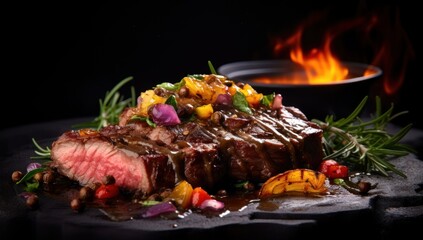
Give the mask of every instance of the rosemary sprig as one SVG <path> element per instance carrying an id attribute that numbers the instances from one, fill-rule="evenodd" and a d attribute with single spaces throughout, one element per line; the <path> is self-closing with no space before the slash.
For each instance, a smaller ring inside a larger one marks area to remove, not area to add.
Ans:
<path id="1" fill-rule="evenodd" d="M 37 156 L 32 156 L 31 159 L 41 159 L 50 160 L 51 158 L 51 150 L 48 146 L 44 148 L 43 148 L 38 144 L 34 138 L 32 138 L 32 141 L 34 145 L 36 148 L 34 151 Z"/>
<path id="2" fill-rule="evenodd" d="M 51 158 L 51 150 L 48 146 L 44 148 L 40 146 L 34 138 L 32 138 L 32 141 L 36 149 L 34 152 L 36 156 L 32 156 L 29 158 L 33 159 L 37 159 L 43 162 L 41 163 L 32 163 L 29 165 L 39 165 L 31 170 L 29 170 L 18 182 L 17 180 L 16 184 L 22 184 L 24 187 L 25 191 L 32 192 L 33 192 L 39 189 L 40 185 L 39 181 L 34 180 L 34 178 L 35 174 L 44 172 L 47 168 L 48 164 L 52 161 Z"/>
<path id="3" fill-rule="evenodd" d="M 208 64 L 209 68 L 212 74 L 217 74 L 217 72 L 214 67 L 210 60 L 209 59 Z"/>
<path id="4" fill-rule="evenodd" d="M 323 122 L 317 119 L 312 119 L 312 121 L 319 125 L 324 131 L 323 146 L 325 154 L 325 159 L 334 159 L 345 162 L 358 170 L 364 171 L 368 173 L 375 172 L 388 177 L 390 171 L 406 178 L 406 175 L 389 162 L 389 158 L 403 156 L 415 151 L 408 146 L 399 142 L 407 133 L 411 129 L 412 124 L 407 125 L 395 134 L 391 134 L 386 130 L 387 124 L 397 117 L 407 113 L 406 110 L 393 115 L 393 103 L 387 111 L 382 112 L 380 98 L 376 96 L 376 111 L 374 116 L 371 116 L 370 120 L 364 120 L 359 117 L 368 98 L 367 95 L 349 116 L 335 121 L 333 115 L 327 116 Z"/>
<path id="5" fill-rule="evenodd" d="M 92 128 L 99 129 L 108 125 L 118 123 L 119 119 L 119 116 L 126 107 L 132 107 L 136 105 L 135 89 L 131 86 L 131 98 L 125 99 L 118 91 L 120 88 L 133 79 L 133 77 L 127 77 L 118 83 L 110 92 L 106 92 L 104 99 L 100 99 L 99 102 L 100 108 L 99 115 L 90 122 L 83 123 L 73 126 L 73 128 Z"/>

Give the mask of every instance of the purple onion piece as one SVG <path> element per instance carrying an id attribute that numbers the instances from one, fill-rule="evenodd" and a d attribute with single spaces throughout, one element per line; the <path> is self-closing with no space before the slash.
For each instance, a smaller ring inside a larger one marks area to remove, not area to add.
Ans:
<path id="1" fill-rule="evenodd" d="M 282 95 L 280 94 L 276 94 L 273 100 L 272 107 L 270 107 L 274 110 L 283 108 L 282 107 Z"/>
<path id="2" fill-rule="evenodd" d="M 26 199 L 35 194 L 31 192 L 22 192 L 18 195 L 24 199 Z"/>
<path id="3" fill-rule="evenodd" d="M 148 218 L 158 216 L 162 214 L 174 212 L 176 212 L 177 209 L 176 208 L 172 203 L 168 202 L 162 202 L 164 203 L 159 203 L 148 208 L 142 215 L 143 218 Z"/>
<path id="4" fill-rule="evenodd" d="M 142 99 L 140 95 L 137 99 L 137 106 L 138 106 L 142 103 Z"/>
<path id="5" fill-rule="evenodd" d="M 215 199 L 207 199 L 202 202 L 200 206 L 200 209 L 205 210 L 205 209 L 218 211 L 223 209 L 225 207 L 224 203 Z"/>
<path id="6" fill-rule="evenodd" d="M 27 172 L 29 172 L 35 169 L 37 169 L 43 166 L 39 163 L 35 162 L 28 164 L 27 167 Z"/>
<path id="7" fill-rule="evenodd" d="M 219 94 L 216 99 L 215 104 L 219 104 L 227 106 L 231 106 L 232 104 L 232 99 L 231 95 L 227 94 Z"/>
<path id="8" fill-rule="evenodd" d="M 153 106 L 150 112 L 152 119 L 156 124 L 161 125 L 168 126 L 180 124 L 181 122 L 173 106 L 167 104 L 159 103 Z"/>

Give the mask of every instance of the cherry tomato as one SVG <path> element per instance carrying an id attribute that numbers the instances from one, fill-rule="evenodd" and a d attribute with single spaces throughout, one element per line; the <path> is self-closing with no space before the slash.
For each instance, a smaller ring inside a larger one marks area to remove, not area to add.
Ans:
<path id="1" fill-rule="evenodd" d="M 206 199 L 211 199 L 211 197 L 205 190 L 200 187 L 197 187 L 193 189 L 192 194 L 192 206 L 198 208 L 199 208 L 203 201 L 208 200 Z"/>
<path id="2" fill-rule="evenodd" d="M 320 164 L 319 171 L 320 172 L 326 175 L 329 179 L 340 178 L 344 178 L 348 177 L 348 167 L 344 165 L 340 165 L 337 161 L 330 159 L 329 160 L 325 160 Z"/>
<path id="3" fill-rule="evenodd" d="M 335 166 L 330 166 L 328 170 L 328 177 L 331 178 L 347 178 L 348 176 L 348 167 L 344 165 L 337 165 Z"/>
<path id="4" fill-rule="evenodd" d="M 103 184 L 96 190 L 95 194 L 96 198 L 101 199 L 107 199 L 115 197 L 119 194 L 119 188 L 118 186 L 114 184 L 111 184 L 107 185 Z"/>
<path id="5" fill-rule="evenodd" d="M 322 161 L 319 167 L 319 172 L 320 172 L 326 175 L 328 171 L 328 168 L 331 166 L 336 166 L 340 164 L 336 161 L 331 159 L 328 160 L 326 160 Z"/>

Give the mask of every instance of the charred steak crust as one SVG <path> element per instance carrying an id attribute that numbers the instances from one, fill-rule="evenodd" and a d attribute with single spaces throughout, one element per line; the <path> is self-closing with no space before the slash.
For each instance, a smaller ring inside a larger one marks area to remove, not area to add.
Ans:
<path id="1" fill-rule="evenodd" d="M 139 120 L 130 120 L 130 115 L 136 110 L 128 108 L 122 113 L 120 124 L 106 127 L 99 131 L 88 130 L 70 131 L 62 135 L 52 144 L 52 155 L 53 165 L 63 174 L 70 178 L 78 181 L 83 185 L 100 181 L 104 175 L 113 175 L 119 186 L 148 193 L 155 191 L 162 187 L 173 187 L 178 180 L 185 179 L 193 185 L 211 189 L 229 182 L 242 181 L 262 182 L 281 172 L 296 168 L 304 168 L 317 169 L 323 157 L 322 140 L 323 131 L 315 124 L 307 119 L 301 111 L 294 107 L 284 107 L 277 110 L 257 109 L 250 115 L 231 108 L 223 108 L 219 110 L 219 121 L 209 119 L 186 122 L 173 126 L 159 126 L 154 128 Z"/>
<path id="2" fill-rule="evenodd" d="M 141 93 L 138 98 L 136 107 L 127 108 L 120 114 L 119 124 L 106 127 L 98 131 L 87 130 L 71 131 L 62 135 L 52 146 L 53 165 L 65 175 L 84 184 L 98 181 L 106 175 L 113 175 L 120 186 L 148 193 L 165 186 L 173 187 L 177 181 L 186 180 L 195 187 L 199 186 L 209 189 L 228 186 L 231 182 L 248 181 L 260 183 L 277 174 L 295 168 L 317 169 L 323 157 L 322 140 L 323 131 L 315 124 L 308 120 L 304 114 L 297 108 L 282 105 L 282 94 L 265 95 L 258 93 L 248 84 L 232 81 L 224 76 L 213 74 L 187 75 L 178 84 L 164 83 Z"/>

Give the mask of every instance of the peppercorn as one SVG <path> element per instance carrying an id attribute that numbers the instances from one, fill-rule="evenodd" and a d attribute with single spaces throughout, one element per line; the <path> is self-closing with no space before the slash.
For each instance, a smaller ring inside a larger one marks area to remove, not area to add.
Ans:
<path id="1" fill-rule="evenodd" d="M 39 207 L 39 199 L 37 195 L 35 194 L 33 194 L 29 196 L 28 197 L 26 200 L 26 205 L 32 209 L 35 209 Z"/>
<path id="2" fill-rule="evenodd" d="M 188 96 L 189 94 L 189 89 L 187 87 L 183 86 L 180 88 L 178 93 L 179 97 L 183 98 Z"/>
<path id="3" fill-rule="evenodd" d="M 70 203 L 71 209 L 75 212 L 80 212 L 84 210 L 85 208 L 85 202 L 80 200 L 79 198 L 75 198 L 73 199 L 72 199 Z"/>
<path id="4" fill-rule="evenodd" d="M 41 172 L 37 172 L 33 177 L 34 180 L 38 182 L 42 182 L 43 178 L 43 175 L 45 175 Z"/>
<path id="5" fill-rule="evenodd" d="M 372 187 L 371 183 L 364 181 L 359 181 L 357 184 L 357 185 L 359 189 L 360 193 L 365 194 L 367 194 L 372 188 Z"/>
<path id="6" fill-rule="evenodd" d="M 79 192 L 79 199 L 81 200 L 85 200 L 89 201 L 93 199 L 94 195 L 94 190 L 92 188 L 85 186 L 81 188 Z"/>
<path id="7" fill-rule="evenodd" d="M 44 173 L 43 178 L 43 182 L 46 184 L 51 184 L 54 180 L 55 176 L 54 178 L 54 173 L 51 171 L 46 171 L 48 172 Z"/>
<path id="8" fill-rule="evenodd" d="M 218 125 L 222 125 L 221 124 L 223 117 L 222 113 L 219 111 L 214 112 L 211 116 L 211 118 L 212 122 Z"/>
<path id="9" fill-rule="evenodd" d="M 11 177 L 13 182 L 17 182 L 21 180 L 23 176 L 23 173 L 20 171 L 15 171 L 13 172 Z"/>

